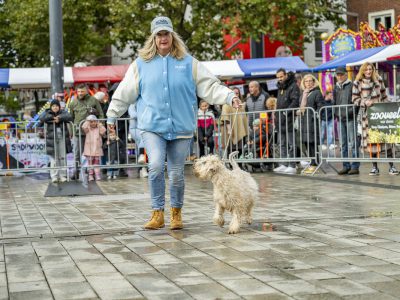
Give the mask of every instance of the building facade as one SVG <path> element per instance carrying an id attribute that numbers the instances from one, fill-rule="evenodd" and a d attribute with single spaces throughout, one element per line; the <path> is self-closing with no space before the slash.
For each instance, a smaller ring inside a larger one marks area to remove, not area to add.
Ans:
<path id="1" fill-rule="evenodd" d="M 372 29 L 377 30 L 380 21 L 386 28 L 390 28 L 397 23 L 397 18 L 400 14 L 400 0 L 347 0 L 347 9 L 348 15 L 347 20 L 348 28 L 354 31 L 358 31 L 360 22 L 368 22 Z"/>

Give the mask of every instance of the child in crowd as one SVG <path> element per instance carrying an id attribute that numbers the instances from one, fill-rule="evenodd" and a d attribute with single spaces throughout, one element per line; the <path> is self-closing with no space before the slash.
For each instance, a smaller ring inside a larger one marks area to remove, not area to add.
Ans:
<path id="1" fill-rule="evenodd" d="M 209 153 L 213 153 L 214 149 L 214 142 L 213 138 L 214 126 L 215 118 L 213 112 L 209 108 L 209 104 L 204 100 L 200 100 L 198 114 L 197 128 L 198 130 L 198 140 L 200 151 L 200 157 L 205 155 Z M 210 148 L 208 153 L 207 148 Z"/>
<path id="2" fill-rule="evenodd" d="M 333 128 L 334 128 L 333 109 L 332 107 L 328 107 L 333 105 L 333 94 L 331 90 L 327 89 L 324 99 L 323 103 L 323 107 L 321 109 L 321 144 L 323 149 L 329 148 L 329 150 L 335 150 L 335 144 Z M 326 136 L 326 140 L 324 144 L 324 142 Z"/>
<path id="3" fill-rule="evenodd" d="M 107 161 L 107 165 L 114 165 L 112 164 L 118 165 L 120 156 L 124 154 L 120 151 L 124 148 L 124 144 L 122 140 L 116 135 L 115 131 L 110 131 L 106 142 L 104 145 L 106 161 Z M 107 171 L 107 179 L 116 179 L 119 173 L 119 169 L 117 168 L 109 168 Z"/>
<path id="4" fill-rule="evenodd" d="M 106 132 L 106 129 L 102 123 L 100 123 L 95 115 L 89 115 L 86 119 L 82 126 L 82 128 L 86 135 L 83 154 L 88 160 L 89 170 L 89 181 L 92 181 L 96 178 L 97 181 L 101 180 L 101 176 L 100 167 L 93 168 L 89 166 L 100 165 L 100 159 L 103 155 L 102 142 L 102 138 Z"/>
<path id="5" fill-rule="evenodd" d="M 52 100 L 49 109 L 46 109 L 44 113 L 40 117 L 40 121 L 46 125 L 46 151 L 50 158 L 50 165 L 52 168 L 59 167 L 66 167 L 66 153 L 72 152 L 72 145 L 69 137 L 70 135 L 68 129 L 67 123 L 72 121 L 72 117 L 66 110 L 62 110 L 58 100 Z M 51 169 L 50 174 L 51 180 L 54 184 L 58 181 L 62 182 L 66 182 L 66 169 Z"/>

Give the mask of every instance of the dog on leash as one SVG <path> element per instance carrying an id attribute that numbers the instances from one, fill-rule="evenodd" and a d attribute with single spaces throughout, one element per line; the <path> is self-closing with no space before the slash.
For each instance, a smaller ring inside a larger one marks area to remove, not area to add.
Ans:
<path id="1" fill-rule="evenodd" d="M 195 176 L 203 180 L 210 180 L 213 184 L 213 196 L 215 204 L 214 222 L 222 228 L 224 224 L 224 214 L 225 210 L 229 211 L 232 215 L 232 219 L 230 224 L 228 234 L 238 233 L 241 225 L 245 222 L 251 225 L 252 219 L 252 209 L 258 198 L 258 186 L 256 182 L 250 174 L 240 169 L 234 158 L 238 153 L 238 150 L 229 154 L 229 161 L 232 166 L 232 170 L 227 169 L 224 163 L 217 155 L 210 155 L 204 156 L 195 161 L 193 169 Z"/>

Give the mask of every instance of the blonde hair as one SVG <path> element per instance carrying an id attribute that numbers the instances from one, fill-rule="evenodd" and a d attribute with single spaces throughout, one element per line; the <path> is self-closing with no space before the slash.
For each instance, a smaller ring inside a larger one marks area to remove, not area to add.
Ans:
<path id="1" fill-rule="evenodd" d="M 320 85 L 320 84 L 316 77 L 311 74 L 305 74 L 301 82 L 301 89 L 304 90 L 306 89 L 305 84 L 306 79 L 311 78 L 314 82 L 314 87 L 319 87 Z"/>
<path id="2" fill-rule="evenodd" d="M 277 107 L 277 98 L 273 97 L 269 97 L 266 101 L 266 108 L 269 110 L 275 110 Z"/>
<path id="3" fill-rule="evenodd" d="M 138 50 L 139 56 L 142 59 L 147 62 L 153 59 L 157 52 L 157 48 L 155 40 L 157 34 L 151 34 L 146 41 L 143 47 Z M 170 54 L 173 57 L 179 60 L 183 59 L 188 52 L 187 48 L 180 36 L 176 32 L 171 32 L 172 38 L 172 44 Z"/>
<path id="4" fill-rule="evenodd" d="M 371 80 L 373 81 L 377 81 L 379 80 L 379 76 L 374 65 L 373 64 L 369 62 L 364 62 L 366 63 L 363 63 L 359 70 L 359 71 L 356 76 L 355 81 L 361 81 L 365 76 L 364 74 L 368 66 L 371 66 L 372 68 Z"/>

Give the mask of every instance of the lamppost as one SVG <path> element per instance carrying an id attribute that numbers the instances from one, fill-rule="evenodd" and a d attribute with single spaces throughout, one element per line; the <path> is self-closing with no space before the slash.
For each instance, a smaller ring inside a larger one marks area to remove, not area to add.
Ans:
<path id="1" fill-rule="evenodd" d="M 63 93 L 64 73 L 63 74 L 64 68 L 63 43 L 62 13 L 62 0 L 49 0 L 49 14 L 50 36 L 50 54 L 51 76 L 51 91 L 53 96 L 57 93 Z"/>

